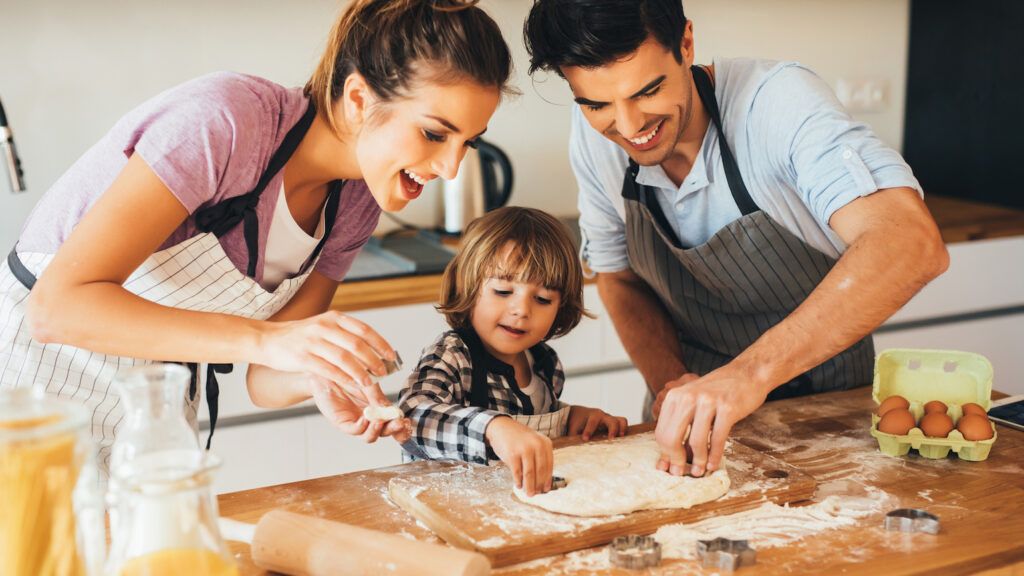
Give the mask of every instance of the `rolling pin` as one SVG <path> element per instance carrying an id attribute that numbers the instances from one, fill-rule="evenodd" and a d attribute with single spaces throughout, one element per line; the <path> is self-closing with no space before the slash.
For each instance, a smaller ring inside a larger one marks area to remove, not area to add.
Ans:
<path id="1" fill-rule="evenodd" d="M 220 519 L 221 532 L 226 539 L 251 543 L 251 558 L 259 568 L 295 576 L 362 575 L 386 574 L 400 576 L 485 576 L 490 574 L 490 562 L 482 554 L 441 545 L 421 542 L 369 529 L 275 509 L 265 514 L 255 526 L 224 518 Z"/>

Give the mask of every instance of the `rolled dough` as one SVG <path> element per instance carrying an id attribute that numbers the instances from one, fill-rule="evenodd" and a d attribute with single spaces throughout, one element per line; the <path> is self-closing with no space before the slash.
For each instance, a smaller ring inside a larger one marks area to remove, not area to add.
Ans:
<path id="1" fill-rule="evenodd" d="M 389 421 L 402 418 L 404 414 L 397 406 L 375 406 L 371 405 L 364 408 L 363 413 L 364 418 L 370 421 Z"/>
<path id="2" fill-rule="evenodd" d="M 727 493 L 730 483 L 724 459 L 719 470 L 700 478 L 688 476 L 678 477 L 655 469 L 660 453 L 652 432 L 608 441 L 562 448 L 554 451 L 554 475 L 567 479 L 567 487 L 530 497 L 518 489 L 514 489 L 516 496 L 522 501 L 553 512 L 576 516 L 601 516 L 623 514 L 646 509 L 687 508 L 717 499 Z"/>

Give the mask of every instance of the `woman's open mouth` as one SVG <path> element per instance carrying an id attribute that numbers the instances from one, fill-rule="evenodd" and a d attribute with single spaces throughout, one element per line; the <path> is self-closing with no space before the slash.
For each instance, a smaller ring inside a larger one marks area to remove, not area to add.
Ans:
<path id="1" fill-rule="evenodd" d="M 400 177 L 404 193 L 409 200 L 415 199 L 422 193 L 426 180 L 416 174 L 404 169 L 400 173 Z"/>

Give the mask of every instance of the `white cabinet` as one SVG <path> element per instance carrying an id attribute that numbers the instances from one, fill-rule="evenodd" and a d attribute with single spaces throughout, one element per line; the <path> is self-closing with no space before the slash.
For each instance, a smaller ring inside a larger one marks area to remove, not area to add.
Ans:
<path id="1" fill-rule="evenodd" d="M 570 404 L 599 408 L 612 415 L 626 417 L 630 425 L 641 423 L 642 419 L 642 412 L 646 394 L 646 384 L 638 370 L 631 368 L 623 369 L 567 378 L 561 399 Z"/>
<path id="2" fill-rule="evenodd" d="M 306 433 L 305 451 L 307 464 L 307 478 L 314 478 L 401 464 L 401 449 L 395 441 L 389 438 L 383 438 L 372 444 L 365 443 L 361 438 L 348 435 L 335 428 L 319 413 L 299 418 Z"/>
<path id="3" fill-rule="evenodd" d="M 889 332 L 876 335 L 875 344 L 877 352 L 890 348 L 917 348 L 970 351 L 984 355 L 993 365 L 993 389 L 1010 394 L 1024 394 L 1024 314 L 1012 315 L 957 323 Z"/>
<path id="4" fill-rule="evenodd" d="M 215 432 L 212 451 L 224 460 L 222 467 L 215 475 L 214 488 L 220 493 L 303 480 L 309 477 L 307 471 L 306 432 L 301 419 L 292 418 L 219 428 Z M 201 433 L 201 437 L 205 443 L 205 433 Z"/>
<path id="5" fill-rule="evenodd" d="M 950 262 L 949 270 L 926 287 L 888 321 L 875 337 L 876 352 L 891 348 L 922 348 L 960 350 L 982 354 L 990 360 L 994 369 L 994 389 L 1009 393 L 1024 393 L 1024 236 L 1000 239 L 949 244 Z"/>

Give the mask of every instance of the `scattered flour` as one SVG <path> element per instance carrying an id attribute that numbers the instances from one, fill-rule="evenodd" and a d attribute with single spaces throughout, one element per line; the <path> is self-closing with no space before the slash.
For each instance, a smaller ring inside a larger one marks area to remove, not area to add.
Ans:
<path id="1" fill-rule="evenodd" d="M 713 517 L 691 524 L 674 524 L 661 527 L 653 537 L 663 545 L 663 558 L 696 559 L 696 541 L 722 537 L 736 539 L 746 539 L 756 549 L 780 546 L 826 530 L 854 525 L 859 519 L 880 511 L 886 504 L 888 497 L 885 493 L 879 492 L 865 497 L 828 496 L 821 501 L 807 506 L 797 507 L 781 506 L 768 502 L 754 509 L 730 515 Z"/>

